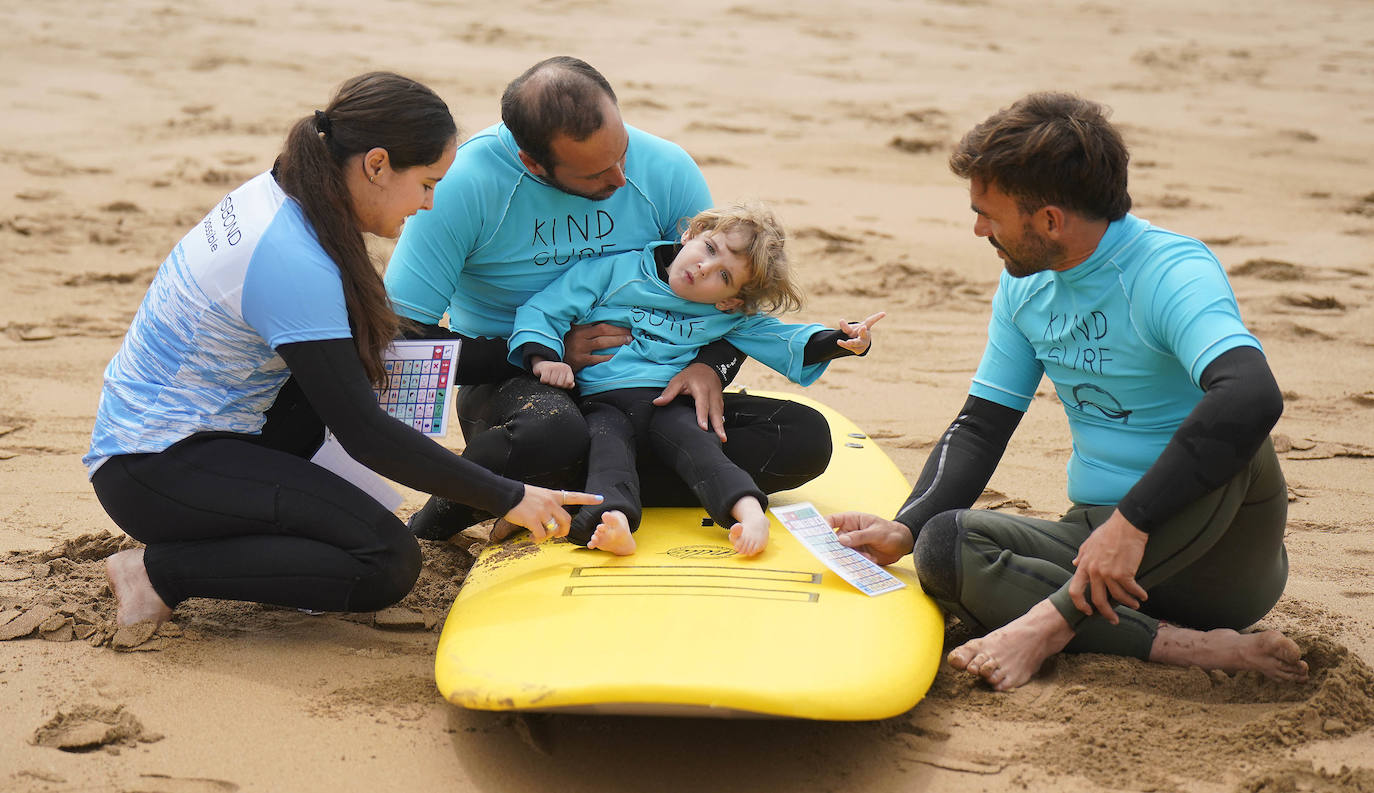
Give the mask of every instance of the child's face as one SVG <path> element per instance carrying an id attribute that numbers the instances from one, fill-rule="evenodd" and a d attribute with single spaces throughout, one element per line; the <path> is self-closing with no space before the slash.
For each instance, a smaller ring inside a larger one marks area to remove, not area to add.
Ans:
<path id="1" fill-rule="evenodd" d="M 750 240 L 748 232 L 742 229 L 735 229 L 726 234 L 715 231 L 706 231 L 694 237 L 683 234 L 683 246 L 668 268 L 668 285 L 677 296 L 693 302 L 712 304 L 720 311 L 732 311 L 743 302 L 735 297 L 749 277 L 749 261 L 744 252 Z"/>

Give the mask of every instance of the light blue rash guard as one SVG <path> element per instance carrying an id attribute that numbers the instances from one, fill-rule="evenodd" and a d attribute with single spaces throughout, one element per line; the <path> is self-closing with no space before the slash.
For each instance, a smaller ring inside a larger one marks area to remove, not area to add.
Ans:
<path id="1" fill-rule="evenodd" d="M 583 261 L 572 267 L 563 276 L 524 304 L 516 313 L 514 334 L 510 337 L 511 363 L 521 367 L 519 347 L 532 342 L 562 354 L 564 337 L 570 325 L 607 322 L 631 328 L 632 341 L 618 349 L 610 360 L 582 368 L 575 376 L 582 395 L 635 387 L 662 387 L 694 359 L 700 347 L 723 337 L 739 350 L 802 385 L 812 384 L 828 367 L 828 361 L 804 365 L 805 345 L 813 334 L 832 330 L 820 324 L 789 324 L 767 314 L 749 315 L 719 311 L 713 304 L 696 303 L 677 296 L 659 276 L 653 250 L 668 242 L 657 242 L 640 251 Z"/>
<path id="2" fill-rule="evenodd" d="M 1029 406 L 1043 374 L 1049 377 L 1068 417 L 1074 450 L 1067 465 L 1069 498 L 1076 504 L 1115 505 L 1157 459 L 1182 421 L 1201 398 L 1200 374 L 1220 354 L 1239 346 L 1261 347 L 1241 321 L 1239 308 L 1221 264 L 1202 242 L 1152 226 L 1130 214 L 1110 224 L 1092 256 L 1065 272 L 1046 271 L 1018 279 L 1004 272 L 994 299 L 987 344 L 969 394 L 1021 411 Z"/>
<path id="3" fill-rule="evenodd" d="M 518 158 L 518 146 L 503 124 L 479 132 L 459 147 L 454 164 L 436 189 L 433 209 L 408 219 L 384 277 L 397 313 L 426 324 L 436 324 L 447 311 L 450 330 L 472 337 L 509 338 L 516 309 L 582 259 L 641 249 L 650 241 L 679 239 L 681 221 L 713 205 L 703 175 L 688 154 L 678 146 L 627 125 L 626 184 L 603 202 L 563 193 L 531 174 Z"/>
<path id="4" fill-rule="evenodd" d="M 339 269 L 321 246 L 298 204 L 283 192 L 270 173 L 261 174 L 230 193 L 176 245 L 159 269 L 117 353 L 107 366 L 90 449 L 83 459 L 90 475 L 112 455 L 158 452 L 202 430 L 257 434 L 290 372 L 274 348 L 287 343 L 352 338 Z"/>

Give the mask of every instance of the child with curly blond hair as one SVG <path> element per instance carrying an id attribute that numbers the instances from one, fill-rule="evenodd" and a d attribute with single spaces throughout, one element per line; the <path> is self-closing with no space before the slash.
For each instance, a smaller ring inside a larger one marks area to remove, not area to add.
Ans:
<path id="1" fill-rule="evenodd" d="M 509 344 L 511 359 L 551 386 L 578 390 L 590 434 L 586 491 L 605 495 L 602 504 L 581 510 L 572 522 L 568 537 L 575 543 L 621 555 L 633 553 L 642 510 L 635 461 L 641 450 L 656 454 L 682 477 L 716 524 L 727 527 L 735 551 L 748 557 L 762 552 L 768 540 L 767 498 L 753 480 L 724 454 L 723 439 L 700 424 L 690 400 L 679 399 L 659 406 L 654 401 L 668 381 L 694 359 L 700 347 L 721 338 L 797 383 L 807 386 L 819 377 L 834 357 L 865 354 L 871 343 L 870 329 L 884 313 L 834 329 L 816 324 L 787 324 L 770 314 L 800 308 L 802 296 L 790 273 L 783 230 L 771 211 L 757 204 L 704 210 L 688 222 L 679 243 L 655 241 L 643 250 L 581 261 L 518 310 Z M 562 360 L 563 339 L 571 325 L 601 322 L 630 327 L 634 339 L 608 359 L 575 372 Z"/>

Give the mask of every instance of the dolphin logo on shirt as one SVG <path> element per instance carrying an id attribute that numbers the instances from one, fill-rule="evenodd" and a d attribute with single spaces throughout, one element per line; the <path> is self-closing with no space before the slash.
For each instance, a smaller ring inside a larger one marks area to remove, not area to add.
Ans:
<path id="1" fill-rule="evenodd" d="M 1124 409 L 1116 398 L 1104 389 L 1092 383 L 1081 383 L 1073 387 L 1072 394 L 1074 401 L 1072 407 L 1084 413 L 1090 412 L 1086 408 L 1092 408 L 1107 419 L 1125 424 L 1129 422 L 1129 417 L 1133 411 Z"/>

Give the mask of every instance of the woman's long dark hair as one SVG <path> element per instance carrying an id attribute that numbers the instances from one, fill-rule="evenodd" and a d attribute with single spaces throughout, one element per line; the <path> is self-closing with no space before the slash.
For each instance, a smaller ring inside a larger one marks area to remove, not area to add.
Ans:
<path id="1" fill-rule="evenodd" d="M 357 349 L 366 373 L 375 385 L 384 379 L 383 352 L 397 334 L 400 324 L 366 248 L 345 178 L 344 166 L 351 158 L 375 148 L 385 149 L 393 171 L 437 162 L 458 130 L 446 105 L 428 86 L 389 72 L 371 72 L 346 80 L 326 109 L 298 121 L 292 126 L 273 172 L 282 189 L 299 203 L 326 253 L 336 262 L 341 274 L 347 310 Z"/>

